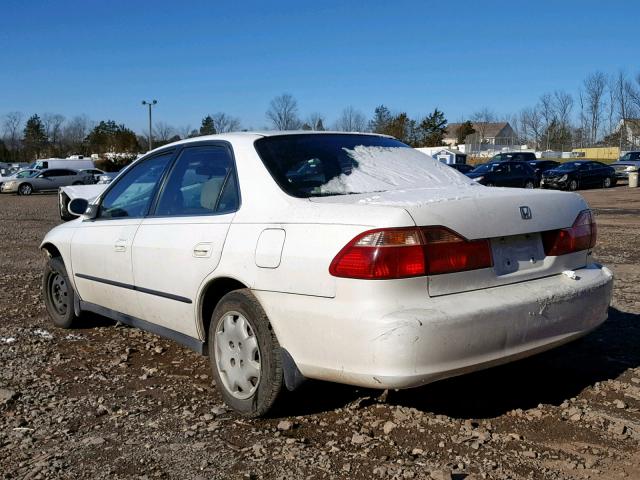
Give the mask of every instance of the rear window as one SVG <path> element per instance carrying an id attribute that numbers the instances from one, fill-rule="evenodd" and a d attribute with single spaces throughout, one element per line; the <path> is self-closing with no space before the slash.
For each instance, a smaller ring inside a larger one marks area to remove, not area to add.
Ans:
<path id="1" fill-rule="evenodd" d="M 255 143 L 255 148 L 272 177 L 287 194 L 302 198 L 376 192 L 409 188 L 416 188 L 457 183 L 470 184 L 469 180 L 459 172 L 436 160 L 392 138 L 370 135 L 334 134 L 295 134 L 260 138 Z"/>

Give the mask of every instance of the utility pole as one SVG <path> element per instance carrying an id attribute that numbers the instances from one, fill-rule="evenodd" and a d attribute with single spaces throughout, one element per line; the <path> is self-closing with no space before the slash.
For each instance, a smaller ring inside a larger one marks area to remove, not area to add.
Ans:
<path id="1" fill-rule="evenodd" d="M 148 106 L 149 129 L 148 136 L 149 150 L 150 152 L 153 148 L 152 137 L 152 106 L 156 105 L 158 103 L 155 99 L 151 101 L 147 101 L 143 100 L 142 103 L 143 106 Z"/>

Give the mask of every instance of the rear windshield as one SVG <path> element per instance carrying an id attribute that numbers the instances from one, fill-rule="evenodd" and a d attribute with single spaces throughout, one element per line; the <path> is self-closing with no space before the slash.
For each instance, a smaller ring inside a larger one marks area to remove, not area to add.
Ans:
<path id="1" fill-rule="evenodd" d="M 454 184 L 469 184 L 469 180 L 459 172 L 436 160 L 394 139 L 372 135 L 334 134 L 295 134 L 260 138 L 255 143 L 255 147 L 266 167 L 280 187 L 290 195 L 302 198 L 363 193 Z"/>

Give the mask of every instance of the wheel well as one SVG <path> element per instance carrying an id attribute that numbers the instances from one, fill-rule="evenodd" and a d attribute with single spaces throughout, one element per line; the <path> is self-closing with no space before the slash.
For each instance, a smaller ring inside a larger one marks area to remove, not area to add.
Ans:
<path id="1" fill-rule="evenodd" d="M 232 291 L 247 288 L 247 286 L 237 280 L 226 277 L 223 277 L 212 280 L 206 287 L 203 296 L 201 306 L 201 322 L 206 343 L 208 331 L 211 321 L 211 317 L 215 308 L 223 296 Z"/>
<path id="2" fill-rule="evenodd" d="M 42 249 L 46 251 L 50 257 L 60 257 L 62 256 L 59 250 L 54 245 L 50 243 L 47 243 L 42 246 Z"/>

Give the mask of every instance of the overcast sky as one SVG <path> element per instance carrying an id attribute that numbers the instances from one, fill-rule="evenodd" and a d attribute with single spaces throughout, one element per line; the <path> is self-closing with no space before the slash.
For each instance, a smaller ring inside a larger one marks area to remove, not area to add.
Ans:
<path id="1" fill-rule="evenodd" d="M 144 99 L 158 99 L 154 118 L 178 127 L 190 124 L 196 128 L 205 114 L 223 111 L 240 118 L 244 127 L 261 128 L 268 125 L 264 115 L 271 98 L 286 91 L 297 98 L 302 118 L 315 111 L 325 114 L 330 125 L 344 107 L 350 104 L 369 116 L 379 103 L 417 117 L 439 107 L 451 122 L 457 121 L 486 105 L 501 115 L 534 103 L 542 92 L 563 89 L 575 94 L 586 74 L 598 69 L 613 74 L 621 68 L 634 75 L 640 72 L 640 1 L 452 1 L 327 1 L 307 2 L 201 1 L 25 1 L 3 0 L 0 18 L 0 44 L 2 48 L 0 75 L 0 115 L 18 109 L 26 114 L 52 112 L 70 116 L 84 112 L 94 120 L 113 119 L 141 132 L 146 126 L 146 111 L 139 103 Z"/>

